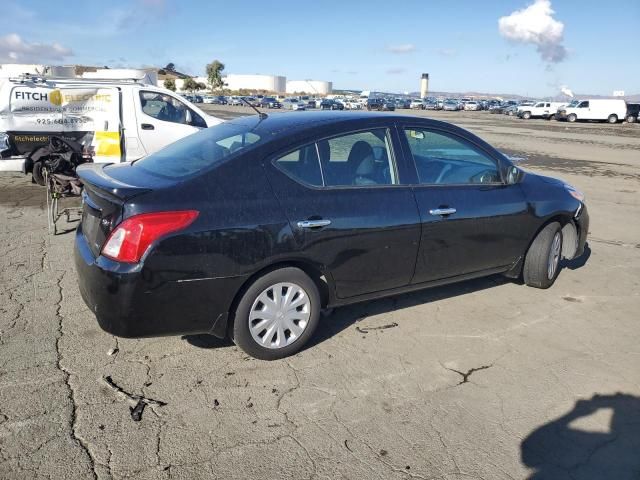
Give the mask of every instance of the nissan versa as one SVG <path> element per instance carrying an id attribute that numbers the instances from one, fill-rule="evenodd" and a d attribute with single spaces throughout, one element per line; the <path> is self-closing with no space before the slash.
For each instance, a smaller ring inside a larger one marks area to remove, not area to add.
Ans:
<path id="1" fill-rule="evenodd" d="M 450 124 L 422 118 L 378 113 L 317 112 L 300 115 L 291 113 L 245 117 L 206 129 L 133 163 L 82 165 L 77 171 L 85 185 L 83 219 L 76 232 L 75 257 L 81 294 L 105 331 L 124 337 L 209 333 L 219 337 L 229 336 L 247 353 L 262 360 L 290 356 L 308 342 L 319 322 L 321 309 L 497 273 L 523 280 L 528 286 L 550 288 L 558 274 L 561 258 L 571 259 L 583 254 L 589 221 L 582 193 L 562 181 L 522 171 L 480 138 Z"/>

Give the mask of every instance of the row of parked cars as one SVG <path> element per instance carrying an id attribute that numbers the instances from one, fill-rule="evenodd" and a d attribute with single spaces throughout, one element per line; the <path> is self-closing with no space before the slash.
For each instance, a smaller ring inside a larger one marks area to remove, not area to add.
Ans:
<path id="1" fill-rule="evenodd" d="M 542 101 L 538 102 L 528 101 L 519 102 L 511 101 L 506 104 L 497 105 L 488 110 L 492 113 L 501 113 L 525 119 L 539 118 L 550 120 L 565 120 L 569 122 L 574 122 L 582 120 L 589 121 L 605 121 L 609 123 L 617 123 L 623 121 L 630 123 L 637 123 L 640 110 L 640 103 L 628 103 L 622 99 L 576 99 L 569 102 L 562 102 Z"/>

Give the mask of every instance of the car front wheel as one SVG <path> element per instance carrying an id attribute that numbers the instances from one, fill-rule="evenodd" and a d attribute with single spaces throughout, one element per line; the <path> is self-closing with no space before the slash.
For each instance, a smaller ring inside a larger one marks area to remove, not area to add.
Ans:
<path id="1" fill-rule="evenodd" d="M 259 278 L 247 288 L 237 306 L 233 327 L 233 340 L 240 348 L 253 357 L 264 360 L 274 360 L 289 356 L 299 351 L 311 337 L 319 322 L 320 310 L 320 294 L 313 280 L 300 269 L 289 267 L 271 271 Z"/>
<path id="2" fill-rule="evenodd" d="M 577 120 L 577 116 L 574 114 L 570 114 L 567 118 L 568 121 L 571 122 L 575 122 Z"/>
<path id="3" fill-rule="evenodd" d="M 561 227 L 558 222 L 552 222 L 544 227 L 536 236 L 526 255 L 523 272 L 523 278 L 525 283 L 529 286 L 544 289 L 549 288 L 554 282 L 558 274 L 562 252 L 562 243 L 563 241 Z"/>

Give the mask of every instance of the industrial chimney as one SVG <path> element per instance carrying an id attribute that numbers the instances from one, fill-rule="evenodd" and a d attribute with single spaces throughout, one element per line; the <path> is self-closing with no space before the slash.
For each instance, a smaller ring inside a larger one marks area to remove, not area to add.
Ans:
<path id="1" fill-rule="evenodd" d="M 421 77 L 420 90 L 420 97 L 425 99 L 428 93 L 429 74 L 427 73 L 423 73 Z"/>

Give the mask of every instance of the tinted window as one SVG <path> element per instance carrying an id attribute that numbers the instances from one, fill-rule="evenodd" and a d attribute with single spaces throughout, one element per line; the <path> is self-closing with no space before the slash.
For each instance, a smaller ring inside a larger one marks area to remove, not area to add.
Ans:
<path id="1" fill-rule="evenodd" d="M 342 136 L 318 142 L 318 146 L 325 186 L 380 185 L 397 184 L 397 176 L 393 161 L 392 151 L 386 129 L 376 129 L 370 131 L 360 132 Z"/>
<path id="2" fill-rule="evenodd" d="M 587 108 L 589 107 L 589 103 L 588 101 L 585 101 L 581 102 L 578 106 L 578 108 Z"/>
<path id="3" fill-rule="evenodd" d="M 147 91 L 140 91 L 140 99 L 142 111 L 146 114 L 158 120 L 175 123 L 186 124 L 198 127 L 207 128 L 206 123 L 202 117 L 190 109 L 183 103 L 174 97 L 162 93 Z M 191 121 L 187 122 L 189 116 L 191 117 Z"/>
<path id="4" fill-rule="evenodd" d="M 150 173 L 166 177 L 177 178 L 189 176 L 218 163 L 224 159 L 239 151 L 248 149 L 260 142 L 261 138 L 256 134 L 250 131 L 250 127 L 242 125 L 235 125 L 231 123 L 225 123 L 204 130 L 200 132 L 186 137 L 153 154 L 136 161 L 132 164 L 133 168 L 140 168 Z"/>
<path id="5" fill-rule="evenodd" d="M 276 166 L 297 180 L 310 185 L 319 186 L 323 186 L 322 175 L 316 147 L 315 143 L 294 151 L 276 160 Z"/>
<path id="6" fill-rule="evenodd" d="M 499 183 L 501 179 L 496 163 L 488 156 L 475 147 L 459 138 L 423 129 L 404 129 L 417 169 L 420 184 L 458 184 Z"/>

